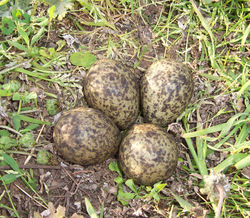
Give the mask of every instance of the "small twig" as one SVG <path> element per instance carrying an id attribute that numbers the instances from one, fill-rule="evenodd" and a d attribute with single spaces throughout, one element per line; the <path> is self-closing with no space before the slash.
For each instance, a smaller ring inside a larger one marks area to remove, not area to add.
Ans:
<path id="1" fill-rule="evenodd" d="M 48 208 L 42 204 L 42 203 L 38 201 L 30 195 L 20 187 L 16 184 L 15 185 L 16 187 L 30 198 L 36 202 L 38 204 L 46 209 Z"/>
<path id="2" fill-rule="evenodd" d="M 34 146 L 31 150 L 30 154 L 29 155 L 26 159 L 24 163 L 25 166 L 29 161 L 34 153 L 35 149 L 35 148 Z M 44 124 L 41 129 L 39 133 L 35 142 L 38 143 L 38 141 L 44 128 L 45 124 Z M 43 119 L 42 120 L 43 122 Z"/>
<path id="3" fill-rule="evenodd" d="M 225 192 L 223 186 L 221 184 L 217 184 L 217 185 L 216 187 L 219 192 L 219 200 L 218 204 L 217 209 L 215 212 L 215 218 L 220 218 L 221 211 L 223 204 L 223 203 L 225 196 Z"/>
<path id="4" fill-rule="evenodd" d="M 10 71 L 15 69 L 16 68 L 24 66 L 32 61 L 32 59 L 31 59 L 27 61 L 13 66 L 5 69 L 1 71 L 0 70 L 0 75 L 3 74 L 4 74 Z"/>
<path id="5" fill-rule="evenodd" d="M 20 164 L 19 167 L 21 169 L 44 169 L 59 170 L 66 168 L 69 169 L 77 169 L 80 167 L 72 166 L 68 166 L 64 167 L 60 166 L 56 166 L 42 165 L 24 165 Z M 0 170 L 8 170 L 13 169 L 9 166 L 0 166 Z"/>
<path id="6" fill-rule="evenodd" d="M 34 155 L 35 147 L 33 147 L 30 152 L 30 153 L 26 159 L 24 163 L 24 165 L 26 165 L 32 157 Z"/>
<path id="7" fill-rule="evenodd" d="M 76 181 L 68 171 L 64 168 L 62 168 L 64 171 L 77 186 L 77 182 Z"/>
<path id="8" fill-rule="evenodd" d="M 0 128 L 6 129 L 22 137 L 23 135 L 17 131 L 7 126 L 4 126 L 0 125 Z"/>
<path id="9" fill-rule="evenodd" d="M 20 218 L 20 217 L 17 211 L 13 202 L 9 191 L 3 179 L 2 181 L 4 186 L 7 194 L 12 207 L 14 214 L 19 218 Z"/>

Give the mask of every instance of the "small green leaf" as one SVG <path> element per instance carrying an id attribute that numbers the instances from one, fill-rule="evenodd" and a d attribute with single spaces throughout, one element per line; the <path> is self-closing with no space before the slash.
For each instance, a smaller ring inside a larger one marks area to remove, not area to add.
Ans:
<path id="1" fill-rule="evenodd" d="M 153 193 L 152 197 L 158 202 L 160 201 L 160 197 L 158 193 Z"/>
<path id="2" fill-rule="evenodd" d="M 114 171 L 118 173 L 121 178 L 122 176 L 122 172 L 117 162 L 111 162 L 109 165 L 109 169 L 112 171 Z"/>
<path id="3" fill-rule="evenodd" d="M 159 194 L 162 189 L 168 184 L 165 183 L 161 184 L 161 180 L 160 182 L 155 183 L 153 187 L 153 189 L 151 186 L 147 186 L 146 185 L 145 190 L 149 193 L 143 196 L 143 198 L 145 198 L 149 197 L 153 198 L 157 201 L 159 202 L 160 200 L 160 196 Z"/>
<path id="4" fill-rule="evenodd" d="M 20 130 L 20 133 L 23 133 L 28 132 L 37 128 L 41 125 L 39 124 L 32 124 L 28 125 L 25 129 Z"/>
<path id="5" fill-rule="evenodd" d="M 57 47 L 56 51 L 60 51 L 66 44 L 67 43 L 63 40 L 60 40 L 56 42 L 57 46 Z"/>
<path id="6" fill-rule="evenodd" d="M 21 23 L 29 24 L 30 22 L 30 20 L 31 16 L 29 14 L 23 13 L 18 9 L 14 9 L 12 12 L 12 16 L 13 20 L 14 20 Z"/>
<path id="7" fill-rule="evenodd" d="M 5 130 L 0 130 L 0 136 L 9 136 L 10 135 L 9 131 Z"/>
<path id="8" fill-rule="evenodd" d="M 25 103 L 29 103 L 31 101 L 29 100 L 36 99 L 37 99 L 37 94 L 35 92 L 31 92 L 27 94 L 28 93 L 26 93 L 23 99 L 24 104 Z"/>
<path id="9" fill-rule="evenodd" d="M 125 183 L 130 189 L 136 193 L 138 193 L 138 191 L 132 179 L 128 179 Z"/>
<path id="10" fill-rule="evenodd" d="M 87 69 L 89 69 L 93 63 L 95 63 L 97 61 L 96 57 L 92 54 L 88 52 L 84 53 L 80 52 L 75 52 L 77 53 L 73 53 L 70 57 L 70 61 L 73 65 L 85 67 Z"/>
<path id="11" fill-rule="evenodd" d="M 56 53 L 55 48 L 45 48 L 43 47 L 39 49 L 39 54 L 43 56 L 44 57 L 51 59 L 55 57 Z"/>
<path id="12" fill-rule="evenodd" d="M 52 116 L 58 113 L 59 109 L 57 103 L 57 99 L 47 99 L 46 102 L 46 108 L 49 114 L 50 115 Z"/>
<path id="13" fill-rule="evenodd" d="M 27 48 L 21 44 L 20 43 L 8 40 L 7 41 L 10 46 L 13 46 L 19 49 L 20 50 L 22 50 L 26 52 L 27 54 L 29 52 Z"/>
<path id="14" fill-rule="evenodd" d="M 0 90 L 0 96 L 5 97 L 11 96 L 13 94 L 9 91 L 5 90 Z"/>
<path id="15" fill-rule="evenodd" d="M 55 0 L 48 2 L 51 3 L 55 5 L 56 9 L 54 13 L 54 16 L 58 18 L 58 20 L 62 20 L 65 16 L 67 12 L 67 10 L 68 10 L 73 8 L 73 4 L 72 0 Z"/>
<path id="16" fill-rule="evenodd" d="M 20 174 L 6 174 L 2 176 L 1 179 L 6 185 L 11 183 L 15 181 L 15 180 L 21 176 Z"/>
<path id="17" fill-rule="evenodd" d="M 29 45 L 29 39 L 28 35 L 23 28 L 19 25 L 17 25 L 17 28 L 18 32 L 20 35 L 24 40 L 27 45 L 28 47 Z"/>
<path id="18" fill-rule="evenodd" d="M 49 163 L 50 157 L 50 153 L 45 150 L 39 150 L 37 154 L 37 162 L 38 164 L 42 164 L 44 165 Z"/>
<path id="19" fill-rule="evenodd" d="M 114 180 L 118 185 L 123 183 L 123 178 L 121 177 L 116 177 Z"/>
<path id="20" fill-rule="evenodd" d="M 134 193 L 124 192 L 123 190 L 119 189 L 118 192 L 117 196 L 117 200 L 121 202 L 125 207 L 126 204 L 127 206 L 130 200 L 135 198 L 136 194 Z"/>
<path id="21" fill-rule="evenodd" d="M 3 84 L 3 86 L 2 86 L 4 90 L 11 92 L 17 92 L 21 86 L 20 82 L 16 80 L 12 80 L 7 83 Z"/>
<path id="22" fill-rule="evenodd" d="M 0 2 L 0 6 L 2 6 L 10 1 L 8 0 L 1 0 Z"/>
<path id="23" fill-rule="evenodd" d="M 19 114 L 13 114 L 12 117 L 15 130 L 19 131 L 17 130 L 19 130 L 21 125 L 21 121 L 18 115 Z"/>
<path id="24" fill-rule="evenodd" d="M 56 7 L 57 6 L 53 5 L 48 9 L 49 19 L 51 22 L 52 20 L 55 16 L 54 12 L 55 12 Z"/>
<path id="25" fill-rule="evenodd" d="M 12 147 L 17 145 L 16 140 L 14 139 L 12 139 L 8 136 L 1 136 L 0 139 L 0 150 L 7 150 Z"/>
<path id="26" fill-rule="evenodd" d="M 127 206 L 129 203 L 129 201 L 124 201 L 126 200 L 118 199 L 120 200 L 117 200 L 121 202 L 123 206 Z"/>
<path id="27" fill-rule="evenodd" d="M 3 33 L 3 34 L 8 35 L 10 35 L 14 30 L 16 26 L 15 26 L 14 22 L 10 19 L 6 18 L 8 17 L 3 17 L 2 20 L 1 29 Z"/>
<path id="28" fill-rule="evenodd" d="M 46 30 L 43 26 L 42 28 L 40 28 L 36 34 L 32 37 L 31 42 L 31 46 L 33 46 L 35 42 L 36 42 L 41 38 L 43 34 Z"/>
<path id="29" fill-rule="evenodd" d="M 10 156 L 4 153 L 2 153 L 2 155 L 4 159 L 5 162 L 14 170 L 18 172 L 22 171 L 20 170 L 18 165 L 16 161 Z"/>
<path id="30" fill-rule="evenodd" d="M 33 146 L 35 142 L 35 141 L 34 137 L 32 133 L 28 132 L 29 133 L 26 133 L 21 137 L 20 142 L 19 140 L 21 146 L 25 147 L 29 147 L 28 148 Z"/>
<path id="31" fill-rule="evenodd" d="M 155 184 L 154 185 L 154 190 L 158 192 L 159 192 L 168 184 L 165 183 L 161 184 L 163 183 L 159 182 Z"/>
<path id="32" fill-rule="evenodd" d="M 22 96 L 18 93 L 14 93 L 12 97 L 13 102 L 14 101 L 18 101 L 22 99 Z"/>

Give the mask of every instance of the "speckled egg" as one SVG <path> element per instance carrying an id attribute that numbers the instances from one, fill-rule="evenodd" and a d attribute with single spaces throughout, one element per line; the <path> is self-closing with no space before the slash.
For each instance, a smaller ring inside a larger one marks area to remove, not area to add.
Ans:
<path id="1" fill-rule="evenodd" d="M 54 141 L 55 143 L 55 147 L 60 155 L 66 160 L 76 164 L 85 165 L 100 163 L 107 159 L 113 155 L 118 151 L 118 147 L 120 143 L 121 137 L 118 127 L 112 122 L 113 121 L 101 112 L 101 111 L 91 108 L 78 108 L 67 111 L 64 115 L 62 115 L 59 119 L 55 126 L 53 134 Z"/>
<path id="2" fill-rule="evenodd" d="M 127 134 L 122 141 L 120 146 L 119 153 L 119 160 L 122 171 L 124 172 L 126 176 L 133 179 L 135 183 L 143 185 L 151 185 L 159 181 L 169 178 L 173 173 L 176 167 L 177 163 L 177 148 L 174 137 L 168 133 L 164 131 L 164 129 L 156 125 L 152 124 L 136 124 L 129 130 Z"/>
<path id="3" fill-rule="evenodd" d="M 160 126 L 165 127 L 170 123 L 176 120 L 176 119 L 185 109 L 189 103 L 192 96 L 194 84 L 193 80 L 192 73 L 185 65 L 176 61 L 168 60 L 161 60 L 154 63 L 149 67 L 147 71 L 143 76 L 141 80 L 141 95 L 142 113 L 145 120 L 147 122 L 160 125 Z"/>
<path id="4" fill-rule="evenodd" d="M 139 112 L 139 85 L 134 73 L 129 69 L 119 62 L 114 60 L 107 59 L 103 59 L 98 61 L 93 65 L 91 67 L 85 78 L 84 92 L 86 100 L 89 106 L 98 109 L 102 111 L 114 121 L 120 129 L 124 129 L 128 128 L 132 124 L 133 124 L 137 117 Z"/>

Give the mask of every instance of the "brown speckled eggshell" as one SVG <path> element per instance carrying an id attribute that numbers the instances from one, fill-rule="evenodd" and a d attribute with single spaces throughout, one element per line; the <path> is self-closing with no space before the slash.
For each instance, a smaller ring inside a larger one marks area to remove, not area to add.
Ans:
<path id="1" fill-rule="evenodd" d="M 169 178 L 173 173 L 176 167 L 177 163 L 177 157 L 178 153 L 176 144 L 173 136 L 166 132 L 160 127 L 153 124 L 136 124 L 129 130 L 127 134 L 122 141 L 119 150 L 119 160 L 122 171 L 124 172 L 126 176 L 133 179 L 135 183 L 143 185 L 151 185 L 161 180 Z"/>
<path id="2" fill-rule="evenodd" d="M 63 115 L 59 119 L 54 128 L 53 136 L 55 143 L 55 147 L 58 152 L 65 160 L 81 165 L 87 165 L 94 164 L 102 162 L 115 154 L 118 150 L 118 148 L 121 138 L 120 132 L 117 126 L 113 123 L 111 119 L 98 110 L 90 108 L 77 108 L 68 111 Z"/>
<path id="3" fill-rule="evenodd" d="M 139 83 L 132 71 L 120 63 L 114 60 L 107 59 L 103 59 L 96 62 L 90 69 L 86 76 L 84 88 L 84 92 L 86 100 L 89 106 L 98 109 L 102 111 L 114 121 L 120 129 L 124 129 L 128 128 L 132 124 L 133 124 L 137 117 L 139 112 Z"/>
<path id="4" fill-rule="evenodd" d="M 190 101 L 193 91 L 194 84 L 192 74 L 188 68 L 181 63 L 175 61 L 165 60 L 161 60 L 152 64 L 147 71 L 143 76 L 141 80 L 141 95 L 142 113 L 146 123 L 147 122 L 160 125 L 160 126 L 165 127 L 170 123 L 176 120 L 177 117 L 183 112 Z"/>

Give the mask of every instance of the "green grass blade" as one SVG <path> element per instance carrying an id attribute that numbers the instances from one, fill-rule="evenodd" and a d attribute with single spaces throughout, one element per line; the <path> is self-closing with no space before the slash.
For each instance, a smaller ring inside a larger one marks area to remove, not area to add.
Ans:
<path id="1" fill-rule="evenodd" d="M 236 114 L 228 120 L 225 124 L 225 128 L 223 128 L 219 136 L 219 138 L 220 138 L 226 135 L 232 127 L 240 123 L 235 120 L 244 115 L 248 115 L 249 114 L 240 113 L 238 114 Z M 241 121 L 244 122 L 246 121 Z"/>
<path id="2" fill-rule="evenodd" d="M 52 82 L 54 81 L 51 79 L 46 78 L 48 77 L 41 76 L 41 75 L 34 72 L 29 71 L 22 68 L 16 68 L 15 70 L 19 72 L 23 73 L 29 76 L 38 78 L 44 80 Z"/>
<path id="3" fill-rule="evenodd" d="M 199 19 L 202 25 L 208 33 L 210 37 L 211 41 L 211 45 L 207 40 L 204 40 L 208 49 L 209 54 L 211 62 L 212 67 L 216 69 L 220 68 L 219 67 L 216 62 L 215 57 L 215 51 L 214 40 L 214 36 L 210 27 L 207 23 L 207 22 L 197 7 L 194 1 L 192 0 L 190 0 L 191 3 L 193 8 Z"/>
<path id="4" fill-rule="evenodd" d="M 100 213 L 100 214 L 99 218 L 103 218 L 104 216 L 104 202 L 102 202 Z"/>
<path id="5" fill-rule="evenodd" d="M 96 212 L 88 198 L 85 198 L 85 201 L 86 209 L 88 213 L 91 218 L 98 218 L 98 216 Z"/>
<path id="6" fill-rule="evenodd" d="M 250 133 L 250 127 L 246 127 L 248 126 L 245 124 L 243 124 L 243 127 L 242 127 L 238 136 L 236 139 L 236 141 L 234 147 L 236 149 L 240 148 L 240 145 L 246 140 Z"/>
<path id="7" fill-rule="evenodd" d="M 29 47 L 29 39 L 28 35 L 20 25 L 17 25 L 17 28 L 18 32 L 20 35 L 24 40 L 27 46 Z"/>
<path id="8" fill-rule="evenodd" d="M 19 114 L 14 115 L 19 118 L 19 119 L 30 123 L 39 124 L 51 125 L 51 123 L 49 122 L 40 120 L 33 118 L 23 115 Z"/>
<path id="9" fill-rule="evenodd" d="M 194 1 L 192 0 L 190 0 L 191 3 L 194 10 L 198 17 L 201 22 L 202 26 L 205 28 L 209 35 L 213 43 L 214 40 L 214 37 L 212 31 L 210 27 L 207 23 L 207 22 L 204 18 L 200 11 L 197 7 Z"/>
<path id="10" fill-rule="evenodd" d="M 204 160 L 200 160 L 199 157 L 198 157 L 194 147 L 191 139 L 189 138 L 185 138 L 187 144 L 189 149 L 196 164 L 198 168 L 200 173 L 202 176 L 207 175 L 208 175 L 208 173 L 206 165 Z"/>
<path id="11" fill-rule="evenodd" d="M 234 121 L 238 118 L 242 116 L 249 115 L 246 113 L 240 113 L 235 115 L 228 120 L 227 123 L 219 124 L 215 126 L 210 127 L 205 129 L 200 130 L 188 133 L 183 133 L 182 136 L 184 138 L 192 138 L 194 137 L 206 135 L 210 133 L 219 132 L 221 131 L 220 135 L 218 138 L 225 136 L 232 127 L 237 125 L 243 122 L 243 123 L 247 122 L 243 120 Z"/>
<path id="12" fill-rule="evenodd" d="M 13 202 L 11 196 L 7 187 L 5 183 L 3 182 L 4 187 L 8 196 L 10 203 L 12 207 L 12 209 L 11 209 L 17 218 L 20 218 L 20 216 L 17 211 Z M 1 203 L 0 205 L 2 205 Z M 5 206 L 4 208 L 6 208 Z"/>
<path id="13" fill-rule="evenodd" d="M 180 196 L 176 195 L 171 191 L 171 193 L 174 197 L 176 200 L 184 210 L 185 211 L 191 211 L 192 207 L 193 208 L 192 204 L 191 204 L 182 198 Z"/>
<path id="14" fill-rule="evenodd" d="M 250 91 L 250 80 L 248 80 L 241 88 L 238 93 L 237 98 L 239 99 L 245 91 Z"/>
<path id="15" fill-rule="evenodd" d="M 250 33 L 250 24 L 249 24 L 242 37 L 241 44 L 241 46 L 244 46 L 248 37 L 249 37 Z"/>
<path id="16" fill-rule="evenodd" d="M 22 50 L 26 52 L 27 54 L 29 52 L 27 48 L 23 45 L 17 42 L 7 40 L 8 44 L 17 48 L 20 50 Z"/>
<path id="17" fill-rule="evenodd" d="M 2 155 L 4 159 L 5 162 L 14 170 L 18 172 L 22 172 L 21 171 L 16 161 L 10 156 L 4 153 L 2 153 Z"/>
<path id="18" fill-rule="evenodd" d="M 6 185 L 7 185 L 13 182 L 21 176 L 20 174 L 6 174 L 2 176 L 1 179 Z"/>
<path id="19" fill-rule="evenodd" d="M 31 46 L 33 46 L 35 42 L 36 42 L 41 38 L 43 34 L 46 30 L 45 27 L 41 27 L 43 28 L 39 29 L 37 33 L 32 37 L 31 42 Z"/>
<path id="20" fill-rule="evenodd" d="M 242 169 L 246 167 L 250 166 L 250 154 L 248 154 L 248 155 L 236 163 L 235 166 L 237 169 Z"/>
<path id="21" fill-rule="evenodd" d="M 214 172 L 218 173 L 226 169 L 226 168 L 231 166 L 242 160 L 242 159 L 248 157 L 246 156 L 250 156 L 248 154 L 238 153 L 227 157 L 223 162 L 222 162 L 215 167 L 213 168 Z"/>
<path id="22" fill-rule="evenodd" d="M 182 136 L 183 138 L 188 139 L 186 138 L 191 138 L 200 136 L 207 135 L 207 134 L 221 131 L 225 128 L 227 124 L 226 123 L 222 123 L 224 124 L 221 124 L 214 126 L 204 129 L 192 132 L 187 133 L 183 133 Z"/>

